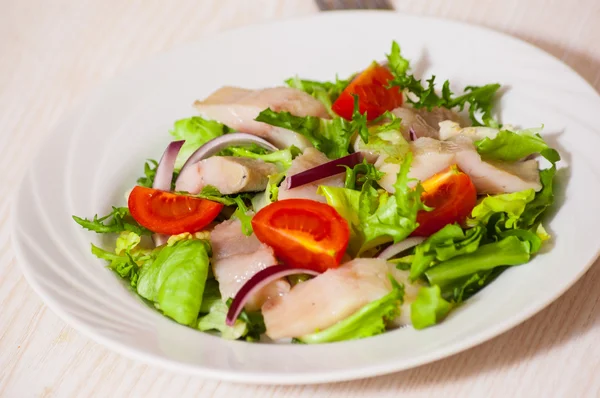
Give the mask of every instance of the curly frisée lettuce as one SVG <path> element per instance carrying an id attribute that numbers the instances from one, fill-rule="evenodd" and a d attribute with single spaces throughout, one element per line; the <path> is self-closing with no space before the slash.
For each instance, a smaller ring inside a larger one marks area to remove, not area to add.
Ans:
<path id="1" fill-rule="evenodd" d="M 125 231 L 133 232 L 139 235 L 148 235 L 152 232 L 143 227 L 132 218 L 128 208 L 126 207 L 113 207 L 111 212 L 105 216 L 99 218 L 96 214 L 92 220 L 75 216 L 71 217 L 82 227 L 88 230 L 98 233 L 117 233 Z"/>
<path id="2" fill-rule="evenodd" d="M 316 148 L 322 152 L 330 159 L 336 159 L 345 156 L 349 154 L 349 148 L 352 136 L 357 132 L 361 135 L 363 141 L 368 142 L 368 133 L 366 117 L 358 112 L 358 97 L 355 96 L 355 101 L 353 119 L 348 121 L 340 117 L 335 117 L 332 119 L 322 119 L 318 117 L 310 116 L 303 117 L 295 116 L 288 112 L 275 112 L 269 108 L 262 111 L 254 120 L 278 127 L 290 130 L 305 136 L 312 144 Z"/>
<path id="3" fill-rule="evenodd" d="M 493 98 L 500 87 L 497 83 L 480 86 L 467 86 L 463 95 L 455 97 L 450 89 L 450 84 L 447 79 L 443 84 L 440 97 L 435 89 L 435 75 L 426 81 L 427 87 L 423 85 L 421 81 L 409 73 L 410 62 L 401 55 L 400 46 L 394 40 L 390 53 L 387 57 L 389 68 L 394 78 L 390 83 L 391 86 L 397 86 L 409 92 L 407 99 L 415 108 L 426 108 L 430 110 L 435 107 L 442 107 L 450 109 L 456 108 L 463 110 L 465 105 L 469 104 L 469 116 L 474 126 L 498 127 L 499 123 L 492 117 Z"/>

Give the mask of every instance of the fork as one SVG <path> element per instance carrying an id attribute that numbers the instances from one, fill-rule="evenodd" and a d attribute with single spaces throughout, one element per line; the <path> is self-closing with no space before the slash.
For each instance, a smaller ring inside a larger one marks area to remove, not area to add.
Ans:
<path id="1" fill-rule="evenodd" d="M 390 10 L 394 10 L 394 7 L 391 5 L 389 0 L 315 0 L 320 10 L 323 11 L 343 10 L 348 9 L 371 9 Z"/>

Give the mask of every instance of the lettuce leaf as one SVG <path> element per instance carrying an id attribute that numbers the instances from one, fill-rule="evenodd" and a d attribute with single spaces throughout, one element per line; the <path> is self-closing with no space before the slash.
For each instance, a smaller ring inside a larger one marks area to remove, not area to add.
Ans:
<path id="1" fill-rule="evenodd" d="M 355 190 L 357 183 L 362 185 L 367 181 L 377 181 L 382 178 L 385 173 L 379 171 L 372 163 L 368 163 L 366 159 L 361 163 L 356 165 L 352 168 L 346 166 L 345 183 L 345 188 Z"/>
<path id="2" fill-rule="evenodd" d="M 112 207 L 112 212 L 102 217 L 94 216 L 93 219 L 81 218 L 77 216 L 72 216 L 75 222 L 84 228 L 97 233 L 119 233 L 125 231 L 133 232 L 138 235 L 150 235 L 152 232 L 138 224 L 131 216 L 128 207 Z"/>
<path id="3" fill-rule="evenodd" d="M 345 80 L 339 79 L 336 75 L 336 80 L 333 82 L 323 82 L 300 79 L 297 76 L 284 81 L 290 87 L 299 89 L 309 94 L 324 104 L 331 117 L 338 117 L 332 110 L 332 105 L 342 92 L 352 80 L 352 77 Z"/>
<path id="4" fill-rule="evenodd" d="M 239 147 L 231 147 L 227 149 L 234 155 L 232 156 L 246 157 L 265 161 L 266 162 L 279 164 L 283 171 L 287 170 L 291 165 L 293 159 L 301 153 L 300 149 L 292 145 L 291 147 L 273 152 L 264 153 L 257 153 L 247 148 Z"/>
<path id="5" fill-rule="evenodd" d="M 533 201 L 535 197 L 535 192 L 532 188 L 522 191 L 485 197 L 480 203 L 473 208 L 469 222 L 470 225 L 487 224 L 493 214 L 501 212 L 506 213 L 505 224 L 505 228 L 514 228 L 519 223 L 520 219 L 526 208 L 527 204 Z"/>
<path id="6" fill-rule="evenodd" d="M 269 176 L 268 182 L 265 191 L 256 194 L 251 198 L 251 202 L 253 209 L 255 213 L 259 211 L 263 208 L 272 203 L 278 200 L 279 186 L 285 177 L 285 173 L 282 172 Z"/>
<path id="7" fill-rule="evenodd" d="M 207 281 L 204 292 L 201 305 L 200 312 L 206 314 L 199 317 L 197 327 L 201 331 L 216 331 L 220 332 L 220 336 L 225 339 L 232 340 L 238 339 L 246 335 L 248 331 L 248 326 L 244 321 L 238 318 L 233 326 L 226 325 L 226 317 L 228 310 L 226 303 L 222 301 L 218 286 L 218 282 L 213 279 Z"/>
<path id="8" fill-rule="evenodd" d="M 485 232 L 485 229 L 481 227 L 472 228 L 465 231 L 457 224 L 449 224 L 437 232 L 432 235 L 416 247 L 410 270 L 410 280 L 413 281 L 421 277 L 426 270 L 436 264 L 450 259 L 459 255 L 467 254 L 476 251 Z"/>
<path id="9" fill-rule="evenodd" d="M 432 267 L 425 271 L 425 276 L 431 285 L 438 285 L 443 291 L 447 289 L 452 289 L 452 285 L 479 272 L 491 270 L 496 267 L 501 266 L 510 266 L 523 264 L 529 261 L 531 252 L 531 246 L 529 242 L 520 240 L 517 236 L 509 236 L 497 242 L 482 245 L 474 252 L 457 256 Z"/>
<path id="10" fill-rule="evenodd" d="M 137 181 L 138 185 L 150 188 L 152 187 L 158 166 L 158 161 L 151 159 L 147 159 L 144 165 L 144 176 L 139 178 Z"/>
<path id="11" fill-rule="evenodd" d="M 328 186 L 319 186 L 317 193 L 325 197 L 328 204 L 334 208 L 349 224 L 350 234 L 347 251 L 353 258 L 359 253 L 365 241 L 365 236 L 363 232 L 361 223 L 358 215 L 359 209 L 360 192 L 352 189 Z"/>
<path id="12" fill-rule="evenodd" d="M 358 216 L 365 236 L 365 243 L 360 251 L 369 249 L 386 242 L 392 241 L 396 243 L 406 238 L 418 225 L 416 218 L 418 211 L 426 208 L 421 201 L 422 188 L 419 183 L 414 189 L 409 187 L 408 173 L 412 162 L 412 154 L 408 152 L 401 166 L 394 184 L 395 192 L 392 196 L 386 192 L 379 194 L 372 186 L 372 181 L 367 181 L 363 186 L 359 200 Z"/>
<path id="13" fill-rule="evenodd" d="M 394 41 L 389 55 L 387 55 L 389 67 L 394 79 L 390 82 L 390 86 L 397 86 L 409 92 L 408 101 L 416 108 L 426 108 L 430 110 L 435 107 L 442 107 L 450 109 L 457 108 L 462 111 L 465 105 L 469 104 L 469 115 L 474 126 L 480 126 L 499 127 L 498 123 L 492 116 L 493 99 L 500 86 L 499 84 L 490 84 L 483 86 L 467 86 L 463 95 L 454 97 L 450 89 L 450 84 L 448 80 L 443 83 L 441 97 L 435 92 L 435 75 L 427 80 L 427 88 L 409 72 L 410 67 L 409 61 L 401 55 L 400 45 Z M 477 118 L 481 113 L 481 121 Z"/>
<path id="14" fill-rule="evenodd" d="M 547 209 L 553 205 L 554 201 L 554 180 L 556 173 L 556 168 L 554 164 L 552 167 L 540 171 L 540 180 L 542 184 L 542 190 L 536 193 L 535 198 L 527 204 L 522 214 L 520 224 L 527 228 L 533 227 L 538 223 L 541 216 Z"/>
<path id="15" fill-rule="evenodd" d="M 233 214 L 232 217 L 239 219 L 242 225 L 242 230 L 245 235 L 248 236 L 252 235 L 253 231 L 251 222 L 253 217 L 253 214 L 249 212 L 249 210 L 244 202 L 243 197 L 238 196 L 234 198 L 237 208 Z"/>
<path id="16" fill-rule="evenodd" d="M 366 116 L 361 114 L 358 110 L 358 96 L 354 96 L 354 108 L 353 119 L 349 121 L 339 117 L 335 117 L 332 119 L 323 119 L 312 116 L 301 117 L 295 116 L 288 112 L 275 112 L 269 108 L 261 112 L 255 120 L 261 122 L 293 131 L 306 137 L 312 144 L 316 148 L 322 152 L 330 159 L 336 159 L 344 156 L 349 153 L 350 140 L 354 133 L 358 132 L 364 142 L 368 142 L 368 132 Z"/>
<path id="17" fill-rule="evenodd" d="M 558 162 L 560 157 L 557 151 L 549 147 L 538 132 L 541 129 L 528 129 L 515 132 L 506 130 L 502 130 L 493 138 L 487 137 L 481 140 L 474 142 L 478 152 L 484 160 L 490 160 L 515 162 L 534 154 L 540 154 L 552 163 Z"/>
<path id="18" fill-rule="evenodd" d="M 298 338 L 301 342 L 309 344 L 315 344 L 358 339 L 373 336 L 384 332 L 387 324 L 399 315 L 404 296 L 404 287 L 393 278 L 389 277 L 393 287 L 391 292 L 382 298 L 368 304 L 349 317 L 322 331 L 318 331 L 314 333 L 302 336 Z"/>
<path id="19" fill-rule="evenodd" d="M 231 131 L 228 127 L 218 122 L 211 120 L 207 120 L 197 116 L 176 121 L 173 129 L 170 133 L 175 140 L 186 140 L 178 155 L 175 165 L 176 170 L 180 169 L 192 153 L 205 143 Z"/>
<path id="20" fill-rule="evenodd" d="M 408 187 L 408 173 L 412 159 L 412 155 L 408 153 L 399 171 L 395 185 L 395 193 L 391 195 L 385 191 L 381 192 L 374 188 L 372 179 L 367 179 L 363 185 L 360 192 L 352 189 L 320 186 L 318 192 L 325 197 L 329 205 L 335 208 L 338 213 L 348 221 L 351 234 L 348 249 L 351 254 L 356 255 L 389 241 L 398 242 L 406 238 L 418 225 L 416 221 L 417 212 L 424 208 L 420 198 L 422 190 L 420 184 L 414 189 Z"/>
<path id="21" fill-rule="evenodd" d="M 445 300 L 442 296 L 441 291 L 439 286 L 435 285 L 430 287 L 421 287 L 417 294 L 417 298 L 411 304 L 411 322 L 414 328 L 419 330 L 436 324 L 445 318 L 452 308 L 452 304 Z"/>
<path id="22" fill-rule="evenodd" d="M 123 231 L 117 239 L 114 252 L 110 252 L 91 244 L 91 251 L 96 257 L 103 259 L 109 262 L 109 267 L 122 278 L 129 281 L 130 285 L 135 288 L 137 285 L 141 268 L 149 264 L 155 259 L 157 250 L 155 249 L 144 249 L 139 246 L 141 239 L 140 235 L 130 231 Z"/>
<path id="23" fill-rule="evenodd" d="M 401 131 L 401 119 L 388 112 L 380 117 L 383 119 L 388 119 L 388 122 L 371 127 L 368 130 L 369 141 L 366 144 L 363 140 L 358 145 L 360 150 L 365 150 L 387 156 L 385 162 L 401 163 L 405 156 L 410 150 L 409 144 L 405 139 Z"/>
<path id="24" fill-rule="evenodd" d="M 171 246 L 165 245 L 160 251 L 153 262 L 148 266 L 143 268 L 137 284 L 137 291 L 139 295 L 155 303 L 155 306 L 167 316 L 182 324 L 194 326 L 198 317 L 208 273 L 209 261 L 206 240 L 179 240 Z"/>

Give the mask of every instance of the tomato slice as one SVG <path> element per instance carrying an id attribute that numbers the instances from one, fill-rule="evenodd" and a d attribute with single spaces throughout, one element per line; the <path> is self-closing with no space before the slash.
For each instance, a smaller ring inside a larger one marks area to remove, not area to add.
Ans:
<path id="1" fill-rule="evenodd" d="M 186 232 L 193 233 L 198 231 L 207 226 L 222 210 L 224 204 L 190 196 L 175 194 L 168 192 L 140 186 L 136 186 L 129 195 L 128 206 L 132 217 L 141 225 L 154 232 L 173 235 Z"/>
<path id="2" fill-rule="evenodd" d="M 476 190 L 469 176 L 461 171 L 455 164 L 425 180 L 422 184 L 424 191 L 421 198 L 424 204 L 435 209 L 429 212 L 425 211 L 420 211 L 417 215 L 417 220 L 420 226 L 411 234 L 414 236 L 429 236 L 443 228 L 445 225 L 458 222 L 462 224 L 471 212 L 476 203 L 477 197 Z"/>
<path id="3" fill-rule="evenodd" d="M 366 112 L 367 120 L 372 120 L 380 116 L 385 112 L 401 106 L 403 102 L 403 95 L 399 87 L 386 88 L 389 80 L 393 79 L 391 72 L 387 68 L 374 62 L 371 66 L 359 74 L 344 90 L 337 99 L 332 106 L 332 110 L 337 114 L 346 119 L 351 121 L 354 108 L 354 99 L 353 94 L 357 94 L 359 101 L 359 110 L 362 115 Z"/>
<path id="4" fill-rule="evenodd" d="M 260 241 L 272 247 L 277 257 L 288 265 L 312 269 L 319 272 L 338 267 L 347 247 L 349 239 L 349 228 L 346 220 L 341 217 L 333 207 L 316 201 L 305 199 L 288 199 L 275 202 L 263 208 L 253 217 L 252 222 L 254 233 Z"/>

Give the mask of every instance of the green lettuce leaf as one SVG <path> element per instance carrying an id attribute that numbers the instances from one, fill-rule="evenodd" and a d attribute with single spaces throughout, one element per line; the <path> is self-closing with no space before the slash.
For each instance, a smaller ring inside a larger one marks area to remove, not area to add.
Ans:
<path id="1" fill-rule="evenodd" d="M 138 185 L 150 188 L 152 187 L 156 173 L 158 165 L 157 161 L 152 159 L 148 159 L 144 165 L 144 176 L 139 178 L 137 182 Z"/>
<path id="2" fill-rule="evenodd" d="M 556 168 L 554 165 L 551 167 L 540 171 L 540 180 L 542 184 L 542 190 L 535 194 L 535 198 L 527 204 L 522 214 L 520 224 L 526 228 L 535 227 L 543 213 L 554 204 L 554 180 L 556 172 Z"/>
<path id="3" fill-rule="evenodd" d="M 389 277 L 393 287 L 391 292 L 382 298 L 368 304 L 349 317 L 322 331 L 302 336 L 298 338 L 301 342 L 309 344 L 315 344 L 358 339 L 373 336 L 384 332 L 387 324 L 399 315 L 404 296 L 404 287 L 393 278 Z"/>
<path id="4" fill-rule="evenodd" d="M 484 160 L 490 160 L 514 162 L 525 158 L 533 154 L 540 154 L 552 163 L 558 162 L 560 157 L 557 151 L 549 147 L 538 132 L 541 129 L 529 129 L 515 132 L 504 130 L 500 131 L 494 138 L 487 137 L 474 143 L 478 152 Z"/>
<path id="5" fill-rule="evenodd" d="M 125 231 L 133 232 L 138 235 L 150 235 L 152 232 L 138 224 L 132 217 L 127 207 L 112 207 L 112 212 L 105 216 L 101 217 L 95 215 L 93 219 L 81 218 L 76 216 L 72 216 L 75 222 L 84 228 L 97 233 L 119 233 Z"/>
<path id="6" fill-rule="evenodd" d="M 167 316 L 182 324 L 195 326 L 201 306 L 204 288 L 207 279 L 209 264 L 206 241 L 193 239 L 176 241 L 172 246 L 164 246 L 150 265 L 142 269 L 137 285 L 137 291 L 139 295 L 155 303 L 155 306 Z"/>
<path id="7" fill-rule="evenodd" d="M 255 213 L 259 211 L 263 208 L 272 203 L 278 200 L 279 186 L 285 177 L 285 173 L 282 172 L 269 176 L 268 182 L 265 191 L 256 194 L 251 198 L 251 202 L 253 209 Z"/>
<path id="8" fill-rule="evenodd" d="M 332 119 L 323 119 L 312 116 L 301 117 L 295 116 L 288 112 L 275 112 L 269 108 L 261 112 L 255 120 L 261 122 L 293 131 L 304 136 L 311 142 L 313 146 L 326 155 L 329 159 L 336 159 L 348 155 L 351 138 L 357 131 L 365 143 L 369 140 L 366 116 L 361 114 L 358 110 L 358 96 L 354 96 L 354 108 L 353 119 L 349 121 L 339 117 L 335 117 Z"/>
<path id="9" fill-rule="evenodd" d="M 246 148 L 240 147 L 232 147 L 227 149 L 232 153 L 233 156 L 246 157 L 265 161 L 266 162 L 279 164 L 283 171 L 287 170 L 291 165 L 293 159 L 301 153 L 300 149 L 292 145 L 291 147 L 273 152 L 263 153 L 257 153 Z"/>
<path id="10" fill-rule="evenodd" d="M 493 99 L 500 86 L 499 84 L 490 84 L 483 86 L 467 86 L 463 95 L 454 97 L 450 89 L 450 84 L 447 80 L 443 83 L 441 96 L 435 92 L 435 75 L 428 79 L 426 87 L 409 72 L 411 63 L 401 55 L 400 46 L 394 40 L 390 53 L 387 57 L 390 70 L 394 78 L 390 83 L 391 86 L 397 86 L 409 92 L 408 101 L 416 108 L 426 108 L 430 110 L 435 107 L 456 108 L 463 110 L 465 105 L 469 104 L 469 115 L 474 126 L 480 126 L 499 127 L 498 123 L 492 116 Z M 481 121 L 477 118 L 481 113 Z"/>
<path id="11" fill-rule="evenodd" d="M 430 287 L 421 287 L 418 292 L 417 297 L 414 302 L 411 303 L 411 322 L 414 328 L 419 330 L 436 324 L 445 318 L 452 308 L 452 304 L 447 301 L 442 297 L 440 287 L 435 285 Z"/>
<path id="12" fill-rule="evenodd" d="M 365 241 L 365 236 L 363 232 L 361 223 L 358 214 L 360 196 L 360 192 L 352 189 L 328 186 L 319 186 L 317 193 L 325 197 L 328 204 L 334 208 L 349 224 L 350 234 L 347 251 L 353 258 L 359 253 Z"/>
<path id="13" fill-rule="evenodd" d="M 363 186 L 359 200 L 358 216 L 365 236 L 365 243 L 362 248 L 363 251 L 390 241 L 396 243 L 408 237 L 418 226 L 416 219 L 418 211 L 426 208 L 421 201 L 422 188 L 419 183 L 414 189 L 409 187 L 409 181 L 408 174 L 412 160 L 412 154 L 408 152 L 401 166 L 394 184 L 395 193 L 391 195 L 386 192 L 379 194 L 372 186 L 371 181 L 367 181 Z"/>
<path id="14" fill-rule="evenodd" d="M 200 312 L 206 314 L 199 317 L 197 328 L 202 331 L 216 331 L 220 332 L 220 336 L 225 339 L 232 340 L 239 339 L 247 334 L 248 330 L 247 324 L 242 320 L 238 318 L 233 326 L 226 325 L 226 317 L 228 310 L 226 303 L 222 301 L 218 286 L 218 282 L 213 279 L 207 281 L 202 300 Z"/>
<path id="15" fill-rule="evenodd" d="M 464 281 L 455 285 L 450 296 L 452 298 L 453 304 L 458 305 L 482 289 L 489 284 L 507 268 L 501 266 L 489 270 L 476 273 L 472 275 Z"/>
<path id="16" fill-rule="evenodd" d="M 355 190 L 358 182 L 358 184 L 363 185 L 367 181 L 371 181 L 375 182 L 382 178 L 385 174 L 384 172 L 380 172 L 372 163 L 367 162 L 365 159 L 362 163 L 355 165 L 352 169 L 346 166 L 345 183 L 345 188 Z"/>
<path id="17" fill-rule="evenodd" d="M 372 185 L 372 179 L 367 179 L 363 185 L 360 192 L 353 189 L 320 186 L 318 192 L 325 197 L 329 205 L 335 208 L 337 212 L 349 222 L 350 230 L 349 253 L 356 255 L 389 241 L 398 242 L 406 238 L 418 225 L 416 221 L 416 215 L 418 211 L 425 208 L 420 199 L 422 188 L 419 184 L 415 189 L 409 188 L 408 172 L 412 159 L 412 155 L 408 153 L 399 171 L 395 185 L 395 193 L 391 195 L 385 191 L 379 192 Z"/>
<path id="18" fill-rule="evenodd" d="M 517 236 L 509 236 L 497 242 L 482 245 L 474 252 L 457 256 L 425 270 L 425 275 L 431 285 L 438 285 L 443 291 L 447 289 L 452 289 L 452 285 L 478 272 L 487 271 L 499 266 L 508 266 L 519 265 L 528 262 L 530 258 L 531 246 L 529 242 L 520 240 Z"/>
<path id="19" fill-rule="evenodd" d="M 484 228 L 480 227 L 471 228 L 465 231 L 457 224 L 449 224 L 437 232 L 432 235 L 420 244 L 416 246 L 413 259 L 410 270 L 410 280 L 413 281 L 421 277 L 425 271 L 436 264 L 450 259 L 459 255 L 467 254 L 476 251 L 485 232 Z"/>
<path id="20" fill-rule="evenodd" d="M 140 247 L 141 236 L 131 231 L 123 231 L 117 239 L 114 252 L 110 252 L 91 244 L 91 251 L 96 257 L 103 259 L 109 262 L 109 267 L 122 278 L 129 281 L 130 285 L 135 288 L 137 285 L 141 268 L 151 263 L 156 258 L 157 249 L 144 249 Z"/>
<path id="21" fill-rule="evenodd" d="M 516 227 L 520 219 L 526 208 L 527 204 L 533 201 L 535 197 L 535 192 L 532 188 L 527 190 L 511 193 L 489 196 L 485 198 L 477 205 L 473 209 L 469 220 L 468 225 L 487 224 L 493 214 L 501 212 L 506 214 L 505 224 L 505 228 L 512 228 Z"/>
<path id="22" fill-rule="evenodd" d="M 197 116 L 189 118 L 175 121 L 174 128 L 170 133 L 175 140 L 186 140 L 178 155 L 175 165 L 176 170 L 180 169 L 191 154 L 201 146 L 207 142 L 224 134 L 228 133 L 230 129 L 226 126 L 218 122 L 204 119 Z"/>
<path id="23" fill-rule="evenodd" d="M 245 235 L 248 236 L 252 235 L 253 231 L 252 225 L 251 223 L 253 216 L 249 211 L 242 197 L 238 196 L 234 198 L 237 208 L 234 213 L 232 217 L 239 219 L 242 225 L 242 230 Z"/>
<path id="24" fill-rule="evenodd" d="M 402 162 L 406 154 L 410 151 L 410 147 L 401 132 L 401 119 L 388 112 L 380 117 L 390 121 L 368 128 L 368 142 L 359 142 L 359 149 L 376 153 L 382 155 L 386 155 L 385 162 L 398 163 Z"/>
<path id="25" fill-rule="evenodd" d="M 323 103 L 327 109 L 331 117 L 338 117 L 332 110 L 332 105 L 344 89 L 345 89 L 352 79 L 341 80 L 336 75 L 336 80 L 333 82 L 323 82 L 300 79 L 297 76 L 284 81 L 290 87 L 304 91 Z"/>

